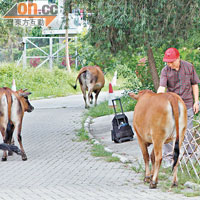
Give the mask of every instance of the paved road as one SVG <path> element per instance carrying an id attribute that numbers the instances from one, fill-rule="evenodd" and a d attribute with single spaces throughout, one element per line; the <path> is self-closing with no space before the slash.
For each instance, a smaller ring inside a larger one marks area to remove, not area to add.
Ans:
<path id="1" fill-rule="evenodd" d="M 24 147 L 28 157 L 28 161 L 21 161 L 20 157 L 16 155 L 9 157 L 7 162 L 0 162 L 1 175 L 0 184 L 0 200 L 67 200 L 120 200 L 147 199 L 151 200 L 160 199 L 186 199 L 183 197 L 175 194 L 163 193 L 157 190 L 149 190 L 147 186 L 144 186 L 139 176 L 129 169 L 124 164 L 118 163 L 109 163 L 99 158 L 92 157 L 90 151 L 91 145 L 86 142 L 78 142 L 76 136 L 76 132 L 81 126 L 81 117 L 85 109 L 84 108 L 82 97 L 79 95 L 61 98 L 32 101 L 36 109 L 31 113 L 25 114 L 22 132 Z M 100 99 L 104 99 L 103 92 Z"/>

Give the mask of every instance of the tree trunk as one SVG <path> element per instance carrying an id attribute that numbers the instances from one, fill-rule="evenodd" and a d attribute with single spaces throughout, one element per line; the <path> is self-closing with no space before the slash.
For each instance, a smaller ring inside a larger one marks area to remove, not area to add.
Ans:
<path id="1" fill-rule="evenodd" d="M 156 92 L 159 86 L 159 80 L 158 73 L 156 67 L 155 60 L 153 54 L 152 48 L 148 45 L 148 51 L 147 56 L 148 54 L 148 60 L 150 71 L 152 78 L 154 86 L 154 90 L 155 88 Z"/>
<path id="2" fill-rule="evenodd" d="M 68 15 L 70 11 L 68 10 L 70 10 L 69 7 L 71 6 L 71 2 L 66 2 L 68 1 L 64 0 L 64 13 L 66 17 L 66 22 L 65 29 L 66 27 L 65 38 L 66 43 L 65 50 L 65 59 L 66 67 L 68 72 L 71 72 L 71 69 L 69 59 L 69 53 L 68 38 L 68 30 L 69 26 L 68 28 L 69 20 Z"/>
<path id="3" fill-rule="evenodd" d="M 66 27 L 65 40 L 66 42 L 65 55 L 66 53 L 65 57 L 66 63 L 66 67 L 68 72 L 71 72 L 71 69 L 69 59 L 69 55 L 68 40 L 68 12 L 66 12 Z"/>

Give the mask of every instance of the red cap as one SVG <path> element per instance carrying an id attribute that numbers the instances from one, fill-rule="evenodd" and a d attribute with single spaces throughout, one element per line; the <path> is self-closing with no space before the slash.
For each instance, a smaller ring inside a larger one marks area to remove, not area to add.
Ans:
<path id="1" fill-rule="evenodd" d="M 112 85 L 113 84 L 109 83 L 109 93 L 113 93 L 113 90 Z"/>
<path id="2" fill-rule="evenodd" d="M 166 50 L 165 53 L 163 60 L 165 62 L 174 62 L 180 55 L 179 51 L 175 48 L 170 48 Z"/>

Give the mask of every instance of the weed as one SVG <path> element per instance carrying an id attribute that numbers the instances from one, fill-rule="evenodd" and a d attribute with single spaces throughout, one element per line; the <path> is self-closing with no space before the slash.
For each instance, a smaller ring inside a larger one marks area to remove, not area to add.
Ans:
<path id="1" fill-rule="evenodd" d="M 140 173 L 145 171 L 143 165 L 142 164 L 138 162 L 138 166 L 132 166 L 131 169 L 137 173 Z"/>
<path id="2" fill-rule="evenodd" d="M 120 162 L 120 159 L 117 157 L 109 157 L 105 159 L 107 160 L 105 161 L 110 162 Z"/>
<path id="3" fill-rule="evenodd" d="M 194 191 L 192 192 L 183 192 L 183 194 L 187 197 L 191 197 L 200 196 L 200 191 Z"/>
<path id="4" fill-rule="evenodd" d="M 82 128 L 78 130 L 77 136 L 79 136 L 79 140 L 77 141 L 85 141 L 89 140 L 89 137 L 87 133 L 83 127 Z"/>
<path id="5" fill-rule="evenodd" d="M 91 151 L 93 156 L 98 157 L 107 157 L 112 156 L 112 153 L 105 151 L 104 147 L 102 146 L 104 145 L 98 144 L 94 144 L 92 147 Z"/>

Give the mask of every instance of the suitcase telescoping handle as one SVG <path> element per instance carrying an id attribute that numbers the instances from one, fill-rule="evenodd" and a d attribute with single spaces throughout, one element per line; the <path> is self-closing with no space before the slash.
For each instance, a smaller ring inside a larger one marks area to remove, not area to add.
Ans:
<path id="1" fill-rule="evenodd" d="M 116 109 L 114 103 L 114 101 L 119 101 L 120 103 L 121 110 L 122 114 L 124 114 L 121 102 L 121 99 L 119 98 L 115 98 L 117 99 L 112 99 L 113 106 L 115 113 L 116 116 L 117 114 Z"/>

